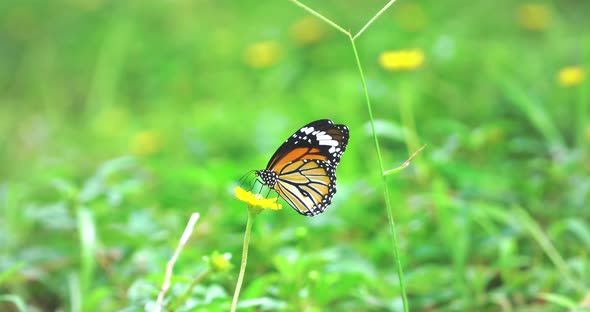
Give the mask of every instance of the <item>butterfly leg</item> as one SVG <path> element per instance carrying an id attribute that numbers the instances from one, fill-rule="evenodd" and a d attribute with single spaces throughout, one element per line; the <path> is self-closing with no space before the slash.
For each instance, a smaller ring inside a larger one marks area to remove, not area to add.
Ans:
<path id="1" fill-rule="evenodd" d="M 250 188 L 251 189 L 247 190 L 251 192 L 254 188 L 256 186 L 256 182 L 259 181 L 257 178 L 255 179 L 250 184 Z"/>

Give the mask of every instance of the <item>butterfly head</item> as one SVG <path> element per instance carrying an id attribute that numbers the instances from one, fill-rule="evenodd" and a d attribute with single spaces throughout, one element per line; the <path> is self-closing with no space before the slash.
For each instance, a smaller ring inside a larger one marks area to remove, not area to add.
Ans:
<path id="1" fill-rule="evenodd" d="M 268 187 L 272 189 L 276 183 L 278 177 L 276 173 L 274 171 L 270 170 L 256 170 L 255 172 L 256 176 L 260 177 L 262 180 L 263 184 L 268 186 Z"/>

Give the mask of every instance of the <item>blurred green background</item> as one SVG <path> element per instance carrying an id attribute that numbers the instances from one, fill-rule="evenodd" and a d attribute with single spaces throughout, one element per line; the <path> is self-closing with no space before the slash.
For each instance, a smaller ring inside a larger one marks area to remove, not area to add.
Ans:
<path id="1" fill-rule="evenodd" d="M 178 311 L 228 311 L 238 272 L 247 211 L 231 192 L 240 177 L 249 170 L 262 169 L 281 142 L 301 126 L 316 119 L 327 118 L 350 126 L 351 141 L 338 169 L 338 191 L 332 205 L 320 216 L 306 219 L 290 209 L 262 213 L 255 221 L 241 303 L 244 311 L 402 311 L 402 307 L 379 171 L 362 85 L 348 38 L 288 1 L 188 1 L 26 0 L 0 2 L 0 311 L 141 311 L 152 307 L 164 277 L 164 270 L 192 211 L 202 215 L 176 265 L 168 298 Z M 356 41 L 367 81 L 386 170 L 399 165 L 420 145 L 429 144 L 407 169 L 388 178 L 398 228 L 407 290 L 411 311 L 560 311 L 588 306 L 590 299 L 590 175 L 590 93 L 585 71 L 590 63 L 590 2 L 581 0 L 533 1 L 399 0 Z M 305 3 L 355 34 L 387 1 L 327 1 Z M 386 54 L 409 49 L 424 59 L 402 70 L 387 66 Z M 178 302 L 193 280 L 205 271 L 205 275 L 189 293 L 186 301 Z M 213 264 L 224 254 L 231 255 L 231 268 Z"/>

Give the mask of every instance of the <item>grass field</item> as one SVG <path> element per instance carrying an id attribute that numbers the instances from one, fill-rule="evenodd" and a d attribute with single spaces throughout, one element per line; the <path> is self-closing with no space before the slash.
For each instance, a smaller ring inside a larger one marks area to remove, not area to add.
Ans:
<path id="1" fill-rule="evenodd" d="M 350 127 L 350 142 L 338 168 L 338 193 L 324 214 L 311 218 L 301 216 L 283 202 L 283 210 L 261 212 L 252 226 L 246 271 L 237 311 L 590 311 L 590 85 L 586 76 L 590 63 L 590 1 L 524 1 L 398 0 L 354 40 L 364 75 L 360 75 L 350 37 L 290 1 L 191 1 L 25 0 L 0 2 L 0 311 L 152 311 L 165 276 L 165 269 L 193 212 L 201 215 L 177 260 L 163 311 L 229 311 L 238 276 L 248 209 L 232 193 L 240 178 L 251 169 L 263 169 L 276 148 L 301 125 L 325 117 Z M 303 3 L 352 34 L 356 34 L 388 1 L 307 1 Z M 406 169 L 383 179 L 379 159 L 386 170 L 399 166 L 423 144 L 428 144 Z M 390 225 L 384 190 L 390 201 L 395 228 Z M 369 114 L 362 78 L 366 83 L 373 119 Z M 379 141 L 380 155 L 376 152 L 372 123 Z M 398 251 L 393 247 L 392 228 L 397 235 Z M 403 284 L 398 275 L 397 260 L 403 269 Z"/>

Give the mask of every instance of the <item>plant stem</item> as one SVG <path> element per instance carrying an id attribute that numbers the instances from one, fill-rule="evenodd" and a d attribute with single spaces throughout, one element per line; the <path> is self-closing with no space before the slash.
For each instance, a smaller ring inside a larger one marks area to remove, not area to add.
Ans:
<path id="1" fill-rule="evenodd" d="M 415 125 L 413 107 L 414 103 L 414 99 L 412 98 L 412 94 L 414 90 L 408 86 L 408 81 L 403 81 L 400 86 L 400 113 L 401 123 L 405 130 L 405 142 L 409 153 L 410 152 L 417 149 L 419 145 L 416 128 Z"/>
<path id="2" fill-rule="evenodd" d="M 314 10 L 300 2 L 296 0 L 290 0 L 291 2 L 307 11 L 311 14 L 321 19 L 325 22 L 341 32 L 347 35 L 348 36 L 350 36 L 350 32 L 345 30 L 341 27 Z"/>
<path id="3" fill-rule="evenodd" d="M 584 83 L 578 87 L 577 94 L 575 94 L 576 118 L 577 133 L 576 142 L 576 148 L 580 149 L 583 153 L 585 151 L 588 145 L 587 132 L 586 127 L 589 126 L 588 121 L 589 106 L 588 105 L 590 97 L 587 93 L 590 91 L 590 87 L 588 83 Z"/>
<path id="4" fill-rule="evenodd" d="M 354 37 L 352 37 L 352 40 L 354 40 L 360 36 L 375 20 L 393 4 L 396 0 L 390 0 L 383 8 L 368 21 Z"/>
<path id="5" fill-rule="evenodd" d="M 193 289 L 210 271 L 209 269 L 203 271 L 193 279 L 191 283 L 187 289 L 181 296 L 174 304 L 174 305 L 170 307 L 170 311 L 175 311 L 179 308 L 178 307 L 185 303 L 188 298 L 190 295 Z"/>
<path id="6" fill-rule="evenodd" d="M 359 37 L 383 12 L 393 4 L 397 0 L 390 0 L 377 14 L 373 16 L 357 34 L 353 36 L 350 32 L 345 30 L 341 27 L 324 16 L 296 0 L 289 0 L 302 8 L 348 36 L 351 42 L 364 91 L 370 120 L 374 140 L 383 184 L 385 200 L 390 227 L 392 234 L 394 257 L 396 261 L 397 271 L 402 295 L 402 299 L 405 312 L 409 312 L 409 309 L 404 282 L 398 242 L 397 235 L 397 231 L 393 216 L 393 211 L 390 198 L 389 191 L 387 184 L 385 171 L 375 127 L 372 109 L 367 86 L 360 60 L 355 43 L 355 39 Z M 234 296 L 234 300 L 237 301 L 237 296 Z"/>
<path id="7" fill-rule="evenodd" d="M 383 161 L 380 150 L 380 147 L 376 132 L 371 104 L 367 86 L 360 60 L 355 43 L 355 39 L 350 35 L 349 36 L 361 79 L 365 96 L 372 131 L 379 164 L 383 187 L 384 196 L 392 238 L 393 248 L 396 265 L 404 309 L 405 312 L 408 312 L 409 310 L 403 276 L 403 271 L 401 261 L 397 234 L 397 230 L 393 216 L 393 210 L 391 204 L 390 196 L 385 173 Z"/>
<path id="8" fill-rule="evenodd" d="M 253 222 L 255 217 L 256 217 L 257 213 L 253 211 L 249 207 L 248 212 L 248 216 L 244 238 L 243 247 L 242 257 L 239 275 L 234 294 L 231 306 L 231 312 L 235 312 L 241 287 L 247 263 L 248 248 L 250 239 L 250 235 Z"/>
<path id="9" fill-rule="evenodd" d="M 166 293 L 170 286 L 170 280 L 172 276 L 173 267 L 177 260 L 180 253 L 186 244 L 192 233 L 195 225 L 201 215 L 198 213 L 192 213 L 190 218 L 179 241 L 178 245 L 173 255 L 168 262 L 166 266 L 165 277 L 164 281 L 159 294 L 158 294 L 155 312 L 159 312 L 162 310 L 164 297 Z M 192 288 L 196 284 L 195 279 L 189 288 L 189 290 L 185 295 L 189 293 Z M 181 297 L 181 300 L 177 301 L 175 307 L 182 303 L 186 299 L 185 297 L 183 301 Z"/>
<path id="10" fill-rule="evenodd" d="M 388 176 L 388 175 L 397 173 L 402 170 L 409 166 L 414 157 L 423 150 L 426 146 L 426 144 L 425 144 L 417 150 L 401 165 L 395 168 L 384 171 L 383 174 L 384 176 Z"/>

